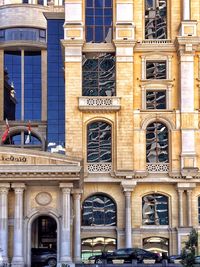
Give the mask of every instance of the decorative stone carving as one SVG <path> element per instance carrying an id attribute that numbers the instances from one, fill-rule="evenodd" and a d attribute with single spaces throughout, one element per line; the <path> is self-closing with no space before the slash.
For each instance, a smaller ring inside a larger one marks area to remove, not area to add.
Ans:
<path id="1" fill-rule="evenodd" d="M 37 203 L 38 204 L 42 206 L 46 206 L 50 204 L 52 200 L 52 197 L 50 193 L 46 192 L 41 192 L 37 194 L 35 198 L 35 199 Z"/>

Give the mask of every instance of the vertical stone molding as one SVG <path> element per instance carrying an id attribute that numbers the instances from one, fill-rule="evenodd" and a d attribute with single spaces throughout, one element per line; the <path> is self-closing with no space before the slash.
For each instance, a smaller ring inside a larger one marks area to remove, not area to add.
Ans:
<path id="1" fill-rule="evenodd" d="M 132 208 L 131 201 L 131 193 L 132 193 L 135 186 L 136 186 L 136 182 L 131 182 L 125 181 L 121 183 L 123 190 L 125 198 L 125 247 L 128 248 L 132 247 L 132 219 L 131 212 Z"/>
<path id="2" fill-rule="evenodd" d="M 190 189 L 186 191 L 187 195 L 187 221 L 188 219 L 187 223 L 190 228 L 192 225 L 192 216 L 191 211 L 192 207 L 191 202 L 192 190 Z"/>
<path id="3" fill-rule="evenodd" d="M 190 12 L 191 12 L 190 9 L 190 0 L 182 0 L 182 13 L 183 15 L 182 20 L 189 20 L 191 19 Z"/>
<path id="4" fill-rule="evenodd" d="M 8 193 L 10 186 L 10 184 L 8 183 L 2 183 L 4 184 L 0 184 L 0 224 L 0 248 L 2 249 L 1 253 L 2 255 L 3 263 L 8 263 Z"/>
<path id="5" fill-rule="evenodd" d="M 25 188 L 25 184 L 21 183 L 18 184 L 13 182 L 12 187 L 14 189 L 15 195 L 15 203 L 14 222 L 14 229 L 13 248 L 13 253 L 12 266 L 17 266 L 21 267 L 24 266 L 24 258 L 23 235 L 23 193 Z"/>
<path id="6" fill-rule="evenodd" d="M 62 190 L 62 213 L 61 232 L 61 259 L 60 257 L 61 264 L 63 263 L 67 264 L 66 263 L 72 262 L 70 245 L 71 243 L 71 224 L 70 226 L 71 207 L 70 198 L 71 190 L 73 186 L 73 184 L 69 183 L 62 183 L 61 182 L 60 187 Z"/>
<path id="7" fill-rule="evenodd" d="M 74 208 L 74 245 L 74 262 L 76 263 L 81 262 L 81 198 L 82 190 L 76 189 L 73 190 Z"/>
<path id="8" fill-rule="evenodd" d="M 180 189 L 176 190 L 178 191 L 178 207 L 179 223 L 179 227 L 183 227 L 183 194 L 184 190 Z"/>

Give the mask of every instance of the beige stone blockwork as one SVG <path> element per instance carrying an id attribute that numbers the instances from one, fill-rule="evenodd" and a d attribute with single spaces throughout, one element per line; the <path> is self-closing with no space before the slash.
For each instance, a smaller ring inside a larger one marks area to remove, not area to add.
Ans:
<path id="1" fill-rule="evenodd" d="M 134 170 L 141 171 L 145 171 L 146 169 L 146 135 L 146 131 L 142 130 L 135 130 L 134 133 Z"/>
<path id="2" fill-rule="evenodd" d="M 14 191 L 10 190 L 8 196 L 8 217 L 9 219 L 13 219 L 14 217 L 14 212 L 15 196 Z"/>
<path id="3" fill-rule="evenodd" d="M 199 150 L 200 152 L 200 130 L 199 130 L 195 132 L 195 144 L 197 155 L 197 167 L 200 168 L 200 155 Z"/>
<path id="4" fill-rule="evenodd" d="M 181 135 L 180 131 L 172 131 L 170 141 L 171 139 L 171 145 L 169 149 L 170 149 L 171 153 L 171 167 L 172 171 L 178 171 L 180 168 L 180 161 L 181 145 Z"/>
<path id="5" fill-rule="evenodd" d="M 192 217 L 192 223 L 193 227 L 199 227 L 199 221 L 198 206 L 198 197 L 200 197 L 200 186 L 198 183 L 197 186 L 193 189 L 192 194 L 192 211 L 191 209 Z"/>
<path id="6" fill-rule="evenodd" d="M 117 79 L 116 83 L 117 85 L 117 96 L 122 97 L 121 102 L 121 109 L 117 116 L 117 134 L 116 132 L 117 140 L 117 170 L 133 170 L 133 115 L 132 111 L 133 105 L 133 62 L 118 62 L 116 65 L 116 73 Z"/>
<path id="7" fill-rule="evenodd" d="M 198 113 L 182 113 L 181 116 L 181 127 L 184 129 L 198 129 Z"/>
<path id="8" fill-rule="evenodd" d="M 200 2 L 197 0 L 191 0 L 191 4 L 190 7 L 191 5 L 190 9 L 191 8 L 190 12 L 191 16 L 191 20 L 195 20 L 199 21 L 200 19 Z M 200 34 L 200 27 L 198 22 L 197 27 L 197 32 L 199 36 Z"/>
<path id="9" fill-rule="evenodd" d="M 82 63 L 80 62 L 68 62 L 70 63 L 65 63 L 65 77 L 66 95 L 65 99 L 66 111 L 66 119 L 65 123 L 66 127 L 66 149 L 68 154 L 70 153 L 71 156 L 75 156 L 82 157 L 82 150 L 83 146 L 82 141 L 82 114 L 78 109 L 78 97 L 82 95 Z"/>

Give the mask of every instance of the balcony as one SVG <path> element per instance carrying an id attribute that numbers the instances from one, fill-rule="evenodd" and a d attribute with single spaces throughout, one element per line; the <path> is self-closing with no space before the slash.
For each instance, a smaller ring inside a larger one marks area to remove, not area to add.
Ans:
<path id="1" fill-rule="evenodd" d="M 169 163 L 148 163 L 146 166 L 147 171 L 150 173 L 168 173 L 169 171 Z"/>
<path id="2" fill-rule="evenodd" d="M 79 109 L 82 111 L 110 111 L 108 112 L 112 111 L 115 112 L 120 110 L 121 106 L 120 105 L 120 98 L 118 97 L 96 97 L 90 96 L 92 97 L 79 97 Z"/>

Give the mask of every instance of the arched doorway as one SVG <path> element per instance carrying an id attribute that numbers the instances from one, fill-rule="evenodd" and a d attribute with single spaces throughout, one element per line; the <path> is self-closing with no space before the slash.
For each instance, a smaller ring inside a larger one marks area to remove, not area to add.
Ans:
<path id="1" fill-rule="evenodd" d="M 164 253 L 167 255 L 169 254 L 169 239 L 163 237 L 151 236 L 153 237 L 144 238 L 143 241 L 143 248 L 150 251 L 158 253 L 161 255 Z"/>
<path id="2" fill-rule="evenodd" d="M 31 266 L 49 266 L 53 267 L 56 266 L 57 262 L 57 223 L 55 219 L 50 216 L 43 215 L 38 217 L 33 221 L 31 228 Z"/>

